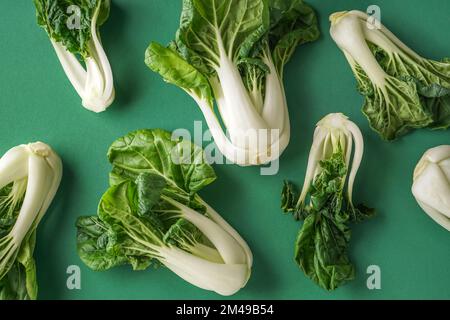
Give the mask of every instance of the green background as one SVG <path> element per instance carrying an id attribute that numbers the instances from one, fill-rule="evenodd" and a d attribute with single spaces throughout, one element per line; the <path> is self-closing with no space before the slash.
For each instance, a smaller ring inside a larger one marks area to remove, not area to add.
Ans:
<path id="1" fill-rule="evenodd" d="M 396 34 L 419 53 L 430 58 L 439 59 L 450 55 L 450 2 L 443 0 L 388 0 L 375 2 L 358 0 L 310 0 L 319 13 L 323 35 L 317 42 L 300 48 L 287 68 L 285 81 L 292 125 L 292 141 L 281 159 L 279 175 L 273 176 L 260 176 L 258 167 L 243 168 L 229 165 L 215 166 L 219 179 L 202 193 L 203 197 L 225 217 L 243 236 L 252 248 L 255 258 L 253 273 L 248 285 L 232 298 L 247 299 L 415 299 L 450 298 L 450 234 L 430 219 L 420 210 L 410 192 L 413 168 L 427 148 L 450 143 L 450 132 L 417 131 L 394 143 L 385 143 L 368 127 L 368 123 L 360 111 L 362 99 L 355 89 L 355 81 L 343 56 L 328 35 L 328 17 L 331 12 L 352 9 L 366 10 L 368 5 L 378 4 L 382 11 L 382 21 Z M 101 273 L 91 271 L 83 265 L 76 253 L 75 222 L 78 215 L 95 214 L 98 200 L 107 187 L 109 167 L 106 155 L 109 145 L 117 138 L 136 129 L 157 127 L 172 130 L 178 128 L 194 129 L 194 120 L 202 120 L 202 114 L 193 101 L 178 88 L 166 84 L 143 64 L 144 52 L 151 39 L 165 44 L 172 39 L 178 25 L 181 0 L 114 0 L 110 19 L 100 32 L 114 72 L 117 100 L 106 113 L 96 115 L 82 108 L 78 97 L 65 76 L 45 32 L 36 25 L 32 0 L 0 1 L 0 154 L 18 144 L 41 140 L 53 146 L 64 160 L 64 178 L 57 197 L 39 228 L 36 256 L 40 299 L 213 299 L 221 297 L 188 284 L 166 269 L 133 272 L 128 266 Z M 357 280 L 331 293 L 324 292 L 304 276 L 293 261 L 293 249 L 299 226 L 291 217 L 282 215 L 279 208 L 281 185 L 286 178 L 302 184 L 314 127 L 318 120 L 330 112 L 343 112 L 358 124 L 365 135 L 366 147 L 364 162 L 357 179 L 355 199 L 378 209 L 378 215 L 375 219 L 354 227 L 350 253 L 357 268 Z M 371 291 L 366 288 L 366 268 L 373 264 L 382 267 L 382 290 Z M 69 265 L 80 265 L 83 289 L 71 291 L 66 288 L 66 270 Z"/>

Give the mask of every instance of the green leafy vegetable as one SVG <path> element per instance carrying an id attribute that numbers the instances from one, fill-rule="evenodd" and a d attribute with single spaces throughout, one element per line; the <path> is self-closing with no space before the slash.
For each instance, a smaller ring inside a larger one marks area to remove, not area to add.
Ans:
<path id="1" fill-rule="evenodd" d="M 145 61 L 149 68 L 161 75 L 165 81 L 180 87 L 196 101 L 204 115 L 216 143 L 223 155 L 233 162 L 242 165 L 254 165 L 267 163 L 278 158 L 290 141 L 290 124 L 283 82 L 283 70 L 298 45 L 316 40 L 319 35 L 317 20 L 313 9 L 300 0 L 225 0 L 221 1 L 203 0 L 184 0 L 179 29 L 176 36 L 176 40 L 167 47 L 152 42 L 146 52 Z M 227 132 L 224 131 L 215 112 L 215 103 Z"/>
<path id="2" fill-rule="evenodd" d="M 326 290 L 333 290 L 355 277 L 355 270 L 348 256 L 348 250 L 351 233 L 350 224 L 354 222 L 360 222 L 374 215 L 374 211 L 361 205 L 357 207 L 353 206 L 352 193 L 353 185 L 363 154 L 363 142 L 361 133 L 356 125 L 340 114 L 332 114 L 323 119 L 317 127 L 311 152 L 304 186 L 298 202 L 294 203 L 295 191 L 291 184 L 285 183 L 282 195 L 282 207 L 284 211 L 294 214 L 296 219 L 304 221 L 298 236 L 295 249 L 295 261 L 308 277 Z M 350 172 L 350 161 L 354 141 L 355 145 L 354 161 Z"/>
<path id="3" fill-rule="evenodd" d="M 232 227 L 220 217 L 220 215 L 198 196 L 197 192 L 215 180 L 216 176 L 212 167 L 205 163 L 202 149 L 188 141 L 172 139 L 171 133 L 161 130 L 142 130 L 129 134 L 113 143 L 108 153 L 109 159 L 113 166 L 110 178 L 111 186 L 103 196 L 99 204 L 97 217 L 80 217 L 77 222 L 78 236 L 78 253 L 83 262 L 94 270 L 107 270 L 118 265 L 129 264 L 136 270 L 144 270 L 151 266 L 164 265 L 185 280 L 201 288 L 225 295 L 233 294 L 243 287 L 249 279 L 252 263 L 252 255 L 246 243 Z"/>
<path id="4" fill-rule="evenodd" d="M 111 105 L 115 97 L 112 70 L 100 39 L 99 32 L 99 27 L 105 23 L 109 16 L 110 8 L 110 0 L 33 0 L 36 8 L 37 22 L 47 33 L 63 68 L 72 85 L 82 99 L 83 106 L 89 110 L 96 112 L 101 112 Z M 85 67 L 80 63 L 79 59 L 84 62 Z"/>
<path id="5" fill-rule="evenodd" d="M 450 145 L 442 145 L 428 150 L 423 156 L 417 165 L 414 172 L 414 179 L 412 189 L 413 194 L 421 208 L 435 221 L 450 232 Z"/>
<path id="6" fill-rule="evenodd" d="M 331 35 L 348 60 L 358 82 L 358 88 L 365 98 L 363 111 L 369 120 L 371 127 L 387 140 L 393 140 L 415 128 L 447 129 L 450 125 L 450 64 L 448 60 L 440 62 L 422 58 L 403 43 L 384 26 L 377 27 L 368 23 L 369 17 L 365 13 L 357 11 L 335 13 L 331 17 Z"/>
<path id="7" fill-rule="evenodd" d="M 10 150 L 0 159 L 0 300 L 25 300 L 37 298 L 37 289 L 36 268 L 33 255 L 36 239 L 36 228 L 49 207 L 58 189 L 62 175 L 62 164 L 58 156 L 45 144 L 39 142 L 27 145 L 21 145 Z"/>

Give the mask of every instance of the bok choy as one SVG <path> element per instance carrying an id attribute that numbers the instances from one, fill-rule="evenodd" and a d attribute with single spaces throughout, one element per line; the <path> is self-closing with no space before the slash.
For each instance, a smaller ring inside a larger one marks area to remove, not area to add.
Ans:
<path id="1" fill-rule="evenodd" d="M 9 300 L 18 299 L 37 299 L 37 288 L 36 269 L 33 255 L 36 239 L 36 228 L 48 209 L 58 189 L 62 175 L 62 164 L 60 158 L 45 144 L 40 142 L 27 145 L 21 145 L 10 150 L 0 159 L 0 298 Z"/>
<path id="2" fill-rule="evenodd" d="M 152 42 L 146 52 L 145 61 L 150 69 L 160 74 L 164 80 L 181 88 L 193 98 L 201 109 L 216 144 L 223 155 L 232 162 L 243 166 L 264 164 L 277 159 L 287 146 L 290 139 L 290 124 L 283 81 L 284 67 L 290 59 L 298 45 L 316 40 L 319 35 L 317 20 L 313 9 L 300 0 L 223 0 L 219 1 L 205 0 L 183 0 L 183 5 L 180 24 L 175 40 L 167 47 Z M 222 122 L 216 114 L 216 106 Z"/>
<path id="3" fill-rule="evenodd" d="M 109 159 L 113 166 L 110 181 L 111 186 L 102 198 L 98 207 L 98 215 L 91 217 L 80 217 L 77 222 L 78 234 L 78 252 L 84 263 L 94 270 L 107 270 L 119 265 L 130 264 L 134 270 L 142 270 L 152 266 L 165 266 L 186 281 L 202 289 L 213 291 L 222 295 L 232 295 L 245 286 L 250 276 L 253 258 L 249 247 L 241 237 L 224 219 L 196 193 L 215 180 L 216 176 L 213 169 L 205 162 L 203 150 L 190 142 L 183 140 L 172 140 L 170 133 L 160 130 L 143 130 L 131 133 L 115 142 L 109 150 Z"/>
<path id="4" fill-rule="evenodd" d="M 413 194 L 422 209 L 434 220 L 443 227 L 450 231 L 450 145 L 443 145 L 427 151 L 417 165 L 414 174 L 414 181 L 412 189 Z"/>
<path id="5" fill-rule="evenodd" d="M 446 59 L 440 62 L 423 58 L 409 48 L 384 26 L 380 24 L 380 28 L 370 24 L 368 15 L 359 11 L 337 12 L 331 16 L 331 34 L 335 42 L 344 53 L 358 82 L 358 88 L 365 98 L 363 111 L 369 121 L 372 128 L 387 140 L 394 140 L 412 129 L 418 128 L 447 129 L 450 125 L 450 61 Z"/>
<path id="6" fill-rule="evenodd" d="M 104 111 L 114 102 L 115 94 L 112 70 L 100 38 L 99 27 L 105 23 L 109 16 L 110 8 L 110 0 L 33 0 L 35 4 L 38 24 L 46 31 L 55 50 L 59 60 L 69 80 L 82 100 L 82 104 L 86 109 L 98 113 Z"/>
<path id="7" fill-rule="evenodd" d="M 364 145 L 362 134 L 357 126 L 342 114 L 330 114 L 318 123 L 314 136 L 303 188 L 298 201 L 292 184 L 285 183 L 282 195 L 282 209 L 288 213 L 292 213 L 297 220 L 303 220 L 303 224 L 299 233 L 295 248 L 295 261 L 308 277 L 326 290 L 333 290 L 348 281 L 353 279 L 355 275 L 355 269 L 348 256 L 348 248 L 351 235 L 350 223 L 362 221 L 374 215 L 374 211 L 362 205 L 355 206 L 353 202 L 353 190 L 355 179 L 363 157 Z M 352 162 L 353 148 L 354 153 Z"/>

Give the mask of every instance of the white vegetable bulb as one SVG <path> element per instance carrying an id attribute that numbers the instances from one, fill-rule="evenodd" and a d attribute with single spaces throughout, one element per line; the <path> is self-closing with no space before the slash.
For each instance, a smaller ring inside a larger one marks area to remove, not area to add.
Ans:
<path id="1" fill-rule="evenodd" d="M 413 194 L 420 206 L 432 219 L 443 227 L 450 231 L 450 145 L 444 145 L 431 149 L 426 152 L 416 167 L 414 174 L 414 181 L 412 189 Z"/>
<path id="2" fill-rule="evenodd" d="M 342 151 L 345 156 L 346 164 L 347 168 L 351 168 L 348 175 L 348 179 L 347 195 L 350 202 L 352 204 L 354 182 L 362 161 L 364 150 L 364 142 L 362 134 L 358 126 L 341 113 L 332 113 L 323 118 L 317 125 L 314 135 L 313 143 L 309 157 L 307 170 L 304 183 L 298 205 L 304 204 L 312 183 L 317 175 L 321 172 L 320 162 L 328 158 L 338 151 Z M 353 162 L 351 160 L 353 154 Z"/>
<path id="3" fill-rule="evenodd" d="M 56 153 L 47 145 L 41 142 L 17 146 L 8 151 L 0 160 L 0 190 L 13 183 L 11 191 L 0 204 L 0 209 L 7 210 L 14 210 L 19 201 L 24 199 L 15 223 L 11 231 L 5 236 L 0 239 L 0 281 L 7 274 L 16 258 L 22 243 L 26 236 L 34 231 L 49 207 L 58 189 L 62 176 L 62 162 Z"/>
<path id="4" fill-rule="evenodd" d="M 67 50 L 65 46 L 60 42 L 50 39 L 63 69 L 75 90 L 81 98 L 83 107 L 90 111 L 97 113 L 104 112 L 114 101 L 115 97 L 115 93 L 113 75 L 110 63 L 103 47 L 97 31 L 97 23 L 100 12 L 100 6 L 96 10 L 91 22 L 91 38 L 89 43 L 90 51 L 90 56 L 85 59 L 85 67 L 74 54 Z"/>
<path id="5" fill-rule="evenodd" d="M 221 261 L 213 261 L 180 249 L 174 246 L 157 248 L 162 263 L 184 280 L 198 287 L 206 290 L 213 291 L 224 296 L 229 296 L 236 293 L 247 284 L 251 273 L 253 259 L 251 251 L 246 243 L 230 225 L 223 220 L 218 213 L 214 211 L 211 207 L 207 206 L 208 217 L 203 215 L 188 207 L 169 198 L 164 199 L 180 209 L 182 213 L 182 217 L 197 227 L 210 242 L 214 248 L 210 248 L 211 251 L 217 252 Z"/>

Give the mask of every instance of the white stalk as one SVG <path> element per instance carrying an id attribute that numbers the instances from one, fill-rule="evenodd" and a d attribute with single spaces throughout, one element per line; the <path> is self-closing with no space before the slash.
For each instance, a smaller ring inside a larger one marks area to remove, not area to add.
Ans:
<path id="1" fill-rule="evenodd" d="M 364 152 L 364 141 L 363 136 L 358 126 L 354 123 L 350 121 L 347 121 L 346 126 L 348 130 L 351 134 L 353 138 L 354 145 L 354 149 L 353 162 L 351 168 L 350 174 L 348 180 L 348 199 L 353 206 L 353 192 L 354 182 L 362 161 Z M 350 156 L 352 150 L 350 150 L 348 155 Z"/>
<path id="2" fill-rule="evenodd" d="M 29 171 L 27 188 L 22 206 L 14 227 L 11 232 L 11 234 L 17 243 L 21 243 L 26 234 L 32 227 L 35 222 L 47 196 L 47 192 L 50 187 L 52 178 L 52 172 L 45 161 L 45 160 L 34 154 L 29 154 Z"/>
<path id="3" fill-rule="evenodd" d="M 67 50 L 64 46 L 57 42 L 52 39 L 51 38 L 51 42 L 54 48 L 58 58 L 65 73 L 75 90 L 82 99 L 85 95 L 85 86 L 87 75 L 87 73 L 81 64 L 75 56 Z"/>
<path id="4" fill-rule="evenodd" d="M 263 118 L 270 128 L 274 129 L 278 129 L 281 135 L 286 130 L 290 130 L 290 126 L 289 115 L 284 87 L 282 80 L 277 71 L 270 54 L 265 54 L 262 61 L 269 67 L 270 71 L 266 76 L 266 91 L 262 116 Z"/>
<path id="5" fill-rule="evenodd" d="M 319 167 L 319 163 L 323 158 L 323 149 L 325 144 L 325 140 L 328 135 L 328 133 L 318 126 L 315 131 L 313 143 L 311 149 L 309 156 L 305 178 L 305 180 L 303 185 L 301 194 L 298 203 L 298 207 L 304 204 L 306 197 L 308 193 L 313 180 L 317 174 L 317 168 Z"/>
<path id="6" fill-rule="evenodd" d="M 226 296 L 232 295 L 238 291 L 246 284 L 248 276 L 248 269 L 246 264 L 220 264 L 211 262 L 197 257 L 175 247 L 163 248 L 160 251 L 162 257 L 162 262 L 170 269 L 182 278 L 191 283 L 201 288 L 214 291 L 219 294 Z"/>
<path id="7" fill-rule="evenodd" d="M 233 227 L 213 208 L 207 203 L 202 199 L 199 196 L 198 199 L 207 209 L 207 215 L 215 222 L 219 225 L 234 238 L 245 252 L 246 256 L 246 262 L 249 268 L 251 268 L 253 264 L 253 255 L 247 243 Z"/>
<path id="8" fill-rule="evenodd" d="M 90 46 L 92 49 L 92 57 L 87 59 L 86 63 L 87 73 L 85 96 L 83 99 L 83 106 L 92 111 L 97 112 L 105 111 L 112 103 L 115 97 L 115 93 L 113 85 L 113 76 L 111 66 L 101 43 L 97 33 L 97 22 L 100 9 L 100 5 L 97 9 L 91 22 L 91 33 L 92 37 Z"/>
<path id="9" fill-rule="evenodd" d="M 228 160 L 241 166 L 262 165 L 270 162 L 279 158 L 280 154 L 285 150 L 289 143 L 290 135 L 290 130 L 285 130 L 281 135 L 279 140 L 264 148 L 254 148 L 250 149 L 242 148 L 234 144 L 226 135 L 208 101 L 201 99 L 189 92 L 190 95 L 196 102 L 200 108 L 216 144 L 220 151 Z"/>
<path id="10" fill-rule="evenodd" d="M 394 50 L 392 52 L 402 53 L 406 54 L 417 62 L 419 62 L 424 59 L 416 53 L 403 42 L 380 22 L 379 28 L 367 28 L 369 17 L 366 13 L 356 10 L 352 10 L 346 14 L 352 15 L 358 17 L 361 21 L 366 26 L 364 30 L 369 39 L 372 43 L 376 38 L 381 39 L 380 35 L 384 35 L 388 41 L 384 40 L 383 41 L 386 45 L 390 40 L 391 44 L 382 48 Z M 373 42 L 378 45 L 382 43 Z M 378 33 L 378 36 L 374 35 Z"/>
<path id="11" fill-rule="evenodd" d="M 215 88 L 215 95 L 218 100 L 224 103 L 218 103 L 219 111 L 227 128 L 231 135 L 233 143 L 240 147 L 247 147 L 241 143 L 243 139 L 238 139 L 241 134 L 252 130 L 263 129 L 267 129 L 267 125 L 259 114 L 254 106 L 237 67 L 227 55 L 220 36 L 218 43 L 220 58 L 219 66 L 216 71 L 218 76 L 221 89 L 220 91 Z M 233 138 L 235 132 L 237 132 L 238 137 Z"/>
<path id="12" fill-rule="evenodd" d="M 318 124 L 314 134 L 314 138 L 309 157 L 306 175 L 301 194 L 297 206 L 301 206 L 304 204 L 312 183 L 317 176 L 321 173 L 320 161 L 327 159 L 339 150 L 343 151 L 348 171 L 349 170 L 351 161 L 351 170 L 343 182 L 344 185 L 347 181 L 347 193 L 350 204 L 353 205 L 352 200 L 352 196 L 355 178 L 361 163 L 364 151 L 364 146 L 363 137 L 360 129 L 343 114 L 331 114 L 322 119 Z M 354 148 L 353 163 L 351 159 Z"/>
<path id="13" fill-rule="evenodd" d="M 364 28 L 359 17 L 346 12 L 333 14 L 330 18 L 331 22 L 331 26 L 330 33 L 333 39 L 342 51 L 346 53 L 347 57 L 350 56 L 352 60 L 358 63 L 373 83 L 380 88 L 384 88 L 388 76 L 381 67 L 372 53 L 366 41 L 366 35 L 364 31 Z"/>
<path id="14" fill-rule="evenodd" d="M 45 144 L 38 142 L 27 145 L 23 145 L 13 148 L 5 154 L 0 161 L 0 189 L 13 182 L 15 183 L 12 191 L 20 194 L 11 196 L 14 198 L 21 198 L 24 192 L 23 184 L 26 184 L 25 195 L 17 218 L 11 232 L 0 240 L 0 279 L 9 271 L 17 255 L 22 243 L 26 236 L 34 232 L 39 222 L 47 210 L 58 188 L 61 179 L 62 171 L 62 164 L 58 156 Z M 14 201 L 9 204 L 14 204 Z"/>
<path id="15" fill-rule="evenodd" d="M 21 145 L 13 148 L 8 151 L 0 160 L 0 189 L 8 185 L 14 181 L 22 180 L 27 177 L 28 173 L 28 155 L 27 150 L 25 145 Z"/>
<path id="16" fill-rule="evenodd" d="M 165 200 L 177 207 L 181 209 L 183 218 L 190 222 L 197 227 L 214 246 L 220 254 L 223 260 L 227 264 L 246 264 L 246 256 L 244 250 L 232 236 L 212 220 L 205 216 L 200 214 L 194 210 L 174 200 L 165 197 Z"/>

